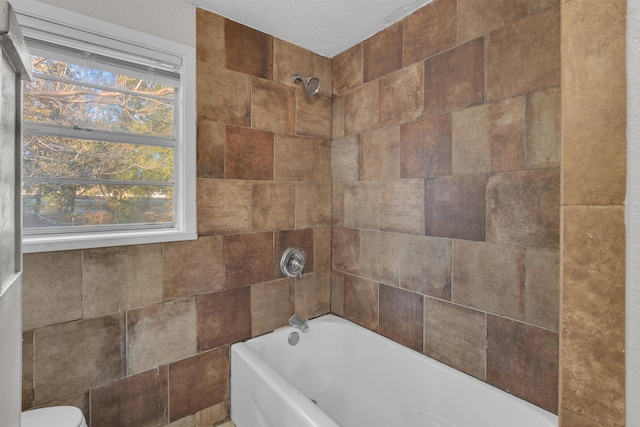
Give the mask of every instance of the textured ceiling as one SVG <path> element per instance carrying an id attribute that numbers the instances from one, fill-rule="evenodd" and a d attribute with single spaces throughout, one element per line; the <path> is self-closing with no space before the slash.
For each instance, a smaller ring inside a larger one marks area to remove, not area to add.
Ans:
<path id="1" fill-rule="evenodd" d="M 196 6 L 216 13 L 230 19 L 310 50 L 327 57 L 331 58 L 376 33 L 433 0 L 216 0 L 183 0 Z"/>

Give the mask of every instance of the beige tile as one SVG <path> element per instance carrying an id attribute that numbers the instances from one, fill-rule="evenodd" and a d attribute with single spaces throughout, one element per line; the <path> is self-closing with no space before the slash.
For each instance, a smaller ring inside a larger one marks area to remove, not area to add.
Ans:
<path id="1" fill-rule="evenodd" d="M 349 184 L 335 182 L 332 186 L 332 225 L 340 227 L 344 225 L 344 198 L 346 187 Z"/>
<path id="2" fill-rule="evenodd" d="M 33 374 L 34 362 L 34 333 L 32 331 L 22 333 L 22 411 L 26 410 L 32 407 L 34 398 Z"/>
<path id="3" fill-rule="evenodd" d="M 85 390 L 112 382 L 125 376 L 125 313 L 118 313 L 113 315 L 61 324 L 34 330 L 34 404 L 41 404 Z"/>
<path id="4" fill-rule="evenodd" d="M 222 123 L 200 120 L 197 125 L 197 178 L 224 178 L 225 174 L 225 154 L 226 132 L 226 126 Z"/>
<path id="5" fill-rule="evenodd" d="M 396 180 L 382 181 L 380 187 L 379 226 L 380 230 L 414 234 L 424 234 L 424 184 L 424 180 L 420 179 L 406 179 L 404 180 Z"/>
<path id="6" fill-rule="evenodd" d="M 422 295 L 404 290 L 394 287 L 380 284 L 379 289 L 379 333 L 411 349 L 421 352 L 423 348 L 423 320 L 424 312 Z"/>
<path id="7" fill-rule="evenodd" d="M 196 60 L 221 67 L 225 67 L 225 50 L 224 17 L 197 7 L 196 12 Z"/>
<path id="8" fill-rule="evenodd" d="M 204 94 L 215 94 L 215 96 L 197 96 L 197 120 L 208 120 L 243 126 L 251 126 L 251 80 L 250 76 L 205 63 L 197 62 L 197 93 Z"/>
<path id="9" fill-rule="evenodd" d="M 195 427 L 209 427 L 216 424 L 220 426 L 233 424 L 231 421 L 221 424 L 219 423 L 229 418 L 230 408 L 230 401 L 224 401 L 196 413 L 196 423 Z"/>
<path id="10" fill-rule="evenodd" d="M 319 138 L 330 139 L 332 134 L 331 122 L 332 116 L 332 103 L 331 98 L 320 95 L 310 96 L 305 93 L 301 88 L 296 91 L 296 106 L 295 129 L 297 134 L 315 137 Z"/>
<path id="11" fill-rule="evenodd" d="M 333 271 L 331 273 L 331 312 L 339 316 L 344 316 L 344 274 Z"/>
<path id="12" fill-rule="evenodd" d="M 338 227 L 334 227 L 332 231 L 332 266 L 333 270 L 356 274 L 360 273 L 360 231 L 356 229 Z"/>
<path id="13" fill-rule="evenodd" d="M 562 365 L 560 374 L 562 393 L 561 406 L 603 425 L 624 425 L 625 413 L 625 326 L 625 241 L 624 206 L 614 207 L 564 207 L 563 212 L 562 317 Z"/>
<path id="14" fill-rule="evenodd" d="M 527 248 L 526 259 L 526 323 L 546 328 L 555 331 L 559 330 L 560 281 L 559 274 L 559 251 L 551 249 Z"/>
<path id="15" fill-rule="evenodd" d="M 202 351 L 232 344 L 238 341 L 249 338 L 251 334 L 250 287 L 246 286 L 235 289 L 231 289 L 198 296 L 196 300 L 198 345 L 198 350 Z"/>
<path id="16" fill-rule="evenodd" d="M 360 275 L 366 278 L 398 287 L 400 270 L 399 261 L 401 234 L 362 230 L 360 233 L 360 263 L 361 261 Z"/>
<path id="17" fill-rule="evenodd" d="M 400 287 L 426 295 L 447 300 L 451 300 L 451 278 L 452 244 L 450 240 L 424 236 L 402 235 L 400 250 Z"/>
<path id="18" fill-rule="evenodd" d="M 378 298 L 378 283 L 355 276 L 345 275 L 344 280 L 344 317 L 369 329 L 374 331 L 378 330 L 379 307 Z"/>
<path id="19" fill-rule="evenodd" d="M 252 185 L 249 181 L 197 179 L 197 203 L 198 231 L 200 235 L 234 233 L 251 231 L 252 217 Z"/>
<path id="20" fill-rule="evenodd" d="M 273 232 L 262 232 L 256 233 L 228 235 L 224 237 L 225 253 L 225 289 L 233 288 L 270 280 L 274 278 L 274 270 L 273 265 L 274 255 Z"/>
<path id="21" fill-rule="evenodd" d="M 344 95 L 350 90 L 355 88 L 363 83 L 363 63 L 362 44 L 360 43 L 337 55 L 333 60 L 333 95 Z"/>
<path id="22" fill-rule="evenodd" d="M 345 135 L 352 135 L 364 131 L 374 129 L 379 126 L 379 80 L 376 80 L 360 86 L 345 95 L 344 118 Z"/>
<path id="23" fill-rule="evenodd" d="M 129 375 L 145 371 L 154 367 L 190 356 L 196 352 L 197 336 L 195 298 L 189 298 L 164 303 L 127 312 L 127 374 Z"/>
<path id="24" fill-rule="evenodd" d="M 404 19 L 403 27 L 404 49 L 404 64 L 408 65 L 436 54 L 456 45 L 457 39 L 457 2 L 453 0 L 438 0 L 422 7 Z"/>
<path id="25" fill-rule="evenodd" d="M 331 275 L 327 269 L 322 271 L 317 271 L 311 274 L 306 274 L 301 278 L 295 278 L 295 308 L 294 312 L 304 319 L 316 317 L 330 312 L 331 294 Z"/>
<path id="26" fill-rule="evenodd" d="M 252 231 L 269 231 L 295 228 L 295 185 L 291 183 L 265 182 L 253 182 L 252 199 Z"/>
<path id="27" fill-rule="evenodd" d="M 560 5 L 560 0 L 534 0 L 533 5 L 533 11 L 534 13 L 544 9 Z"/>
<path id="28" fill-rule="evenodd" d="M 22 326 L 23 330 L 28 330 L 38 327 L 62 323 L 82 318 L 82 256 L 81 251 L 66 251 L 62 252 L 50 252 L 34 254 L 25 254 L 23 260 L 23 303 Z"/>
<path id="29" fill-rule="evenodd" d="M 346 227 L 377 230 L 379 222 L 379 189 L 380 183 L 377 181 L 361 181 L 354 183 L 345 185 L 344 191 L 343 222 Z"/>
<path id="30" fill-rule="evenodd" d="M 459 0 L 458 5 L 459 28 L 458 37 L 460 43 L 465 42 L 486 34 L 518 20 L 528 15 L 531 11 L 531 0 Z"/>
<path id="31" fill-rule="evenodd" d="M 375 79 L 402 68 L 403 62 L 403 37 L 402 22 L 400 21 L 386 28 L 374 35 L 370 37 L 363 42 L 363 65 L 364 81 L 367 82 Z"/>
<path id="32" fill-rule="evenodd" d="M 273 78 L 273 36 L 225 18 L 225 41 L 226 67 L 231 70 L 270 80 Z"/>
<path id="33" fill-rule="evenodd" d="M 82 278 L 83 298 L 83 314 L 85 318 L 95 317 L 120 311 L 154 304 L 162 301 L 163 295 L 162 264 L 162 244 L 143 245 L 91 249 L 83 250 Z"/>
<path id="34" fill-rule="evenodd" d="M 251 308 L 252 336 L 256 336 L 273 331 L 273 330 L 286 325 L 289 318 L 294 313 L 295 296 L 294 279 L 281 279 L 275 281 L 257 284 L 251 286 Z"/>
<path id="35" fill-rule="evenodd" d="M 491 177 L 487 185 L 487 241 L 495 243 L 554 248 L 559 247 L 560 209 L 560 179 L 558 170 L 543 170 L 496 174 Z"/>
<path id="36" fill-rule="evenodd" d="M 253 77 L 252 81 L 251 104 L 252 124 L 254 128 L 285 133 L 294 133 L 295 129 L 295 117 L 296 113 L 295 102 L 295 89 L 289 87 L 281 84 Z"/>
<path id="37" fill-rule="evenodd" d="M 331 227 L 319 227 L 313 229 L 313 233 L 314 271 L 331 270 Z"/>
<path id="38" fill-rule="evenodd" d="M 332 142 L 329 140 L 315 139 L 314 144 L 314 155 L 313 178 L 313 182 L 321 184 L 331 184 L 332 180 Z"/>
<path id="39" fill-rule="evenodd" d="M 453 301 L 466 306 L 520 320 L 525 320 L 525 250 L 514 247 L 459 240 L 453 240 L 453 283 L 452 287 Z"/>
<path id="40" fill-rule="evenodd" d="M 626 7 L 623 1 L 617 0 L 606 4 L 591 2 L 568 2 L 562 5 L 562 22 L 564 34 L 562 48 L 563 68 L 562 85 L 562 155 L 563 205 L 619 205 L 624 202 L 626 190 L 626 74 L 625 25 Z M 541 13 L 550 13 L 558 9 L 554 8 Z"/>
<path id="41" fill-rule="evenodd" d="M 560 88 L 552 88 L 546 90 L 532 93 L 527 96 L 527 131 L 526 154 L 526 168 L 531 169 L 560 167 L 560 132 L 561 121 Z"/>
<path id="42" fill-rule="evenodd" d="M 291 135 L 275 134 L 275 181 L 289 181 L 312 182 L 314 177 L 314 139 Z"/>
<path id="43" fill-rule="evenodd" d="M 446 175 L 451 174 L 451 115 L 447 114 L 436 117 L 402 124 L 400 128 L 400 173 L 402 178 L 417 178 L 429 176 Z"/>
<path id="44" fill-rule="evenodd" d="M 560 16 L 558 7 L 529 16 L 508 26 L 491 33 L 487 38 L 487 100 L 492 101 L 559 85 L 560 81 Z"/>
<path id="45" fill-rule="evenodd" d="M 380 126 L 387 126 L 400 124 L 421 118 L 423 114 L 424 104 L 424 91 L 423 87 L 424 75 L 424 70 L 423 63 L 420 62 L 392 73 L 380 79 L 379 95 L 380 99 Z"/>
<path id="46" fill-rule="evenodd" d="M 318 94 L 328 97 L 332 97 L 333 89 L 333 59 L 329 58 L 316 54 L 314 54 L 314 71 L 313 75 L 319 78 L 321 85 L 320 89 Z"/>
<path id="47" fill-rule="evenodd" d="M 332 136 L 333 140 L 341 138 L 345 136 L 344 108 L 345 107 L 344 96 L 334 95 L 332 99 Z"/>
<path id="48" fill-rule="evenodd" d="M 603 427 L 603 425 L 573 412 L 567 409 L 560 408 L 559 416 L 560 422 L 563 427 Z"/>
<path id="49" fill-rule="evenodd" d="M 274 174 L 274 133 L 254 129 L 231 126 L 227 126 L 226 133 L 225 177 L 229 179 L 254 180 L 273 180 Z"/>
<path id="50" fill-rule="evenodd" d="M 313 52 L 293 44 L 274 37 L 274 77 L 274 81 L 283 84 L 293 87 L 300 87 L 292 81 L 291 75 L 295 73 L 305 76 L 310 76 L 314 75 L 314 56 Z"/>
<path id="51" fill-rule="evenodd" d="M 361 136 L 361 160 L 360 179 L 365 180 L 390 179 L 395 179 L 400 178 L 400 162 L 399 157 L 400 135 L 400 127 L 397 126 L 378 129 L 368 132 L 364 132 Z"/>
<path id="52" fill-rule="evenodd" d="M 332 168 L 333 182 L 351 182 L 358 181 L 360 176 L 360 143 L 359 136 L 353 136 L 341 138 L 333 141 L 332 148 Z"/>
<path id="53" fill-rule="evenodd" d="M 485 349 L 485 313 L 465 307 L 430 298 L 425 298 L 425 335 L 424 342 L 425 348 L 424 353 L 429 356 L 484 381 L 486 360 Z"/>
<path id="54" fill-rule="evenodd" d="M 300 229 L 314 227 L 329 225 L 331 224 L 331 184 L 318 184 L 296 183 L 295 196 L 296 194 L 296 228 Z"/>
<path id="55" fill-rule="evenodd" d="M 221 236 L 203 236 L 194 241 L 162 243 L 162 263 L 163 299 L 169 299 L 180 298 L 222 289 L 224 282 L 223 247 L 223 240 Z"/>
<path id="56" fill-rule="evenodd" d="M 196 427 L 196 422 L 195 415 L 189 415 L 191 416 L 184 417 L 167 425 L 167 427 Z"/>

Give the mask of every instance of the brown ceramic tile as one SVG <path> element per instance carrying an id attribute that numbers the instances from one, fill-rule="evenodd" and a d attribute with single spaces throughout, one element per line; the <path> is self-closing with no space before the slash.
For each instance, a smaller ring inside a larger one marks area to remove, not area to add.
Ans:
<path id="1" fill-rule="evenodd" d="M 243 126 L 251 126 L 251 80 L 250 76 L 201 62 L 197 62 L 197 94 L 215 94 L 215 96 L 197 96 L 197 120 L 208 120 Z"/>
<path id="2" fill-rule="evenodd" d="M 422 62 L 418 63 L 402 69 L 386 76 L 380 80 L 380 126 L 389 126 L 407 122 L 418 119 L 422 116 L 422 112 L 424 108 L 424 92 L 423 88 L 424 68 Z"/>
<path id="3" fill-rule="evenodd" d="M 34 398 L 33 376 L 34 354 L 33 331 L 23 332 L 22 339 L 22 409 L 23 411 L 32 407 Z"/>
<path id="4" fill-rule="evenodd" d="M 360 86 L 363 82 L 363 54 L 362 45 L 361 43 L 354 46 L 334 57 L 333 62 L 333 95 L 344 95 L 350 90 Z"/>
<path id="5" fill-rule="evenodd" d="M 344 96 L 334 95 L 332 99 L 332 139 L 336 140 L 345 136 L 344 108 L 345 107 Z"/>
<path id="6" fill-rule="evenodd" d="M 332 103 L 331 98 L 319 95 L 311 96 L 307 95 L 302 89 L 296 90 L 296 106 L 295 129 L 297 134 L 321 138 L 330 139 L 332 134 L 331 122 L 332 116 Z"/>
<path id="7" fill-rule="evenodd" d="M 360 180 L 395 179 L 400 178 L 400 164 L 399 157 L 400 135 L 400 126 L 394 126 L 366 132 L 361 135 L 361 155 Z"/>
<path id="8" fill-rule="evenodd" d="M 254 182 L 252 194 L 252 231 L 268 231 L 295 228 L 295 185 L 291 183 L 267 182 Z"/>
<path id="9" fill-rule="evenodd" d="M 447 112 L 465 108 L 482 103 L 484 99 L 484 71 L 485 67 L 484 54 L 484 38 L 480 38 L 431 58 L 425 62 L 425 79 L 424 83 L 425 95 L 425 115 L 434 116 Z"/>
<path id="10" fill-rule="evenodd" d="M 560 81 L 560 17 L 558 7 L 529 16 L 508 26 L 491 33 L 487 39 L 487 100 L 491 101 L 559 85 Z"/>
<path id="11" fill-rule="evenodd" d="M 229 235 L 224 237 L 225 267 L 225 288 L 233 288 L 270 280 L 273 278 L 273 232 L 250 233 L 249 234 Z"/>
<path id="12" fill-rule="evenodd" d="M 83 297 L 83 314 L 85 318 L 101 316 L 123 310 L 151 305 L 162 301 L 162 248 L 161 244 L 142 245 L 89 249 L 83 251 L 82 279 Z"/>
<path id="13" fill-rule="evenodd" d="M 463 305 L 520 320 L 525 320 L 525 250 L 513 247 L 460 240 L 453 240 L 453 301 Z"/>
<path id="14" fill-rule="evenodd" d="M 331 98 L 333 91 L 333 59 L 329 58 L 316 54 L 314 54 L 314 70 L 313 75 L 320 79 L 321 85 L 320 89 L 318 94 Z"/>
<path id="15" fill-rule="evenodd" d="M 275 281 L 253 285 L 251 287 L 251 306 L 252 336 L 256 336 L 264 334 L 286 325 L 289 318 L 294 313 L 294 306 L 295 290 L 294 285 L 295 279 L 281 279 Z"/>
<path id="16" fill-rule="evenodd" d="M 285 133 L 294 133 L 295 129 L 296 110 L 295 105 L 295 89 L 286 86 L 281 84 L 256 78 L 252 78 L 252 97 L 251 101 L 252 121 L 253 128 Z"/>
<path id="17" fill-rule="evenodd" d="M 226 178 L 231 179 L 262 180 L 273 180 L 274 146 L 274 137 L 273 133 L 253 129 L 231 126 L 227 126 L 226 163 Z"/>
<path id="18" fill-rule="evenodd" d="M 273 37 L 269 35 L 230 20 L 225 18 L 225 39 L 226 67 L 231 70 L 270 80 L 273 78 Z"/>
<path id="19" fill-rule="evenodd" d="M 246 286 L 236 289 L 227 290 L 199 296 L 196 299 L 198 342 L 198 350 L 202 351 L 230 344 L 251 337 L 250 287 Z"/>
<path id="20" fill-rule="evenodd" d="M 344 201 L 345 189 L 348 184 L 335 182 L 332 186 L 332 226 L 344 226 Z"/>
<path id="21" fill-rule="evenodd" d="M 484 173 L 494 171 L 520 170 L 524 168 L 525 158 L 525 97 L 516 97 L 499 102 L 481 105 L 461 111 L 452 113 L 452 170 L 454 174 L 461 174 Z"/>
<path id="22" fill-rule="evenodd" d="M 460 44 L 461 43 L 471 40 L 516 21 L 528 15 L 531 11 L 531 0 L 459 0 L 458 5 L 459 29 L 458 36 Z"/>
<path id="23" fill-rule="evenodd" d="M 382 181 L 380 187 L 379 226 L 380 230 L 423 235 L 425 230 L 424 223 L 424 206 L 425 182 L 421 179 L 406 179 L 402 180 L 396 180 Z"/>
<path id="24" fill-rule="evenodd" d="M 334 270 L 356 274 L 360 273 L 360 231 L 355 229 L 334 227 L 332 231 L 332 267 Z"/>
<path id="25" fill-rule="evenodd" d="M 603 427 L 603 425 L 599 423 L 592 420 L 588 419 L 569 410 L 563 408 L 559 408 L 559 415 L 561 426 L 566 427 Z"/>
<path id="26" fill-rule="evenodd" d="M 313 228 L 314 256 L 314 271 L 331 270 L 331 227 L 319 227 L 314 229 Z"/>
<path id="27" fill-rule="evenodd" d="M 275 181 L 293 181 L 312 182 L 314 171 L 314 139 L 291 135 L 275 134 Z"/>
<path id="28" fill-rule="evenodd" d="M 403 62 L 403 28 L 401 21 L 386 28 L 363 42 L 363 64 L 364 82 L 370 81 L 402 68 Z"/>
<path id="29" fill-rule="evenodd" d="M 560 88 L 552 88 L 546 90 L 532 93 L 527 95 L 527 131 L 526 154 L 526 169 L 551 168 L 556 168 L 560 166 L 560 131 L 561 121 Z"/>
<path id="30" fill-rule="evenodd" d="M 221 67 L 225 67 L 225 44 L 224 23 L 225 19 L 221 16 L 199 8 L 196 8 L 196 60 Z"/>
<path id="31" fill-rule="evenodd" d="M 167 424 L 168 395 L 167 388 L 168 384 L 167 365 L 156 368 L 137 375 L 131 376 L 104 386 L 96 388 L 91 391 L 91 427 L 105 427 L 120 426 L 125 427 L 163 425 Z"/>
<path id="32" fill-rule="evenodd" d="M 419 9 L 404 19 L 404 64 L 408 65 L 443 51 L 456 45 L 457 31 L 457 23 L 456 19 L 457 7 L 455 0 L 437 0 Z"/>
<path id="33" fill-rule="evenodd" d="M 170 421 L 174 421 L 229 399 L 229 370 L 230 364 L 228 346 L 172 363 L 169 367 L 169 398 L 170 404 L 169 411 Z"/>
<path id="34" fill-rule="evenodd" d="M 333 141 L 332 148 L 332 166 L 333 182 L 351 182 L 358 181 L 360 176 L 360 144 L 359 137 L 354 135 Z"/>
<path id="35" fill-rule="evenodd" d="M 559 246 L 560 191 L 559 170 L 540 170 L 534 171 L 507 173 L 493 175 L 489 180 L 487 186 L 487 241 L 495 243 L 554 248 Z"/>
<path id="36" fill-rule="evenodd" d="M 563 205 L 620 205 L 624 203 L 626 192 L 626 116 L 626 68 L 625 28 L 626 10 L 624 2 L 617 1 L 606 4 L 576 2 L 562 5 L 562 27 L 568 36 L 562 38 L 563 75 L 562 80 L 562 155 Z M 542 12 L 538 15 L 557 14 L 558 7 Z"/>
<path id="37" fill-rule="evenodd" d="M 23 302 L 22 325 L 23 330 L 81 319 L 82 315 L 82 256 L 81 251 L 65 251 L 61 252 L 49 252 L 33 254 L 25 254 L 23 258 L 23 291 L 22 298 Z"/>
<path id="38" fill-rule="evenodd" d="M 61 324 L 34 330 L 34 403 L 39 404 L 94 387 L 109 383 L 125 376 L 125 331 L 124 312 L 108 316 Z"/>
<path id="39" fill-rule="evenodd" d="M 314 272 L 314 229 L 310 228 L 306 229 L 281 231 L 275 234 L 274 259 L 274 277 L 280 278 L 285 277 L 280 268 L 280 260 L 284 252 L 289 248 L 298 248 L 303 250 L 307 257 L 307 262 L 303 273 L 305 274 Z"/>
<path id="40" fill-rule="evenodd" d="M 374 282 L 355 276 L 345 275 L 344 280 L 344 317 L 369 329 L 374 331 L 378 331 L 378 306 L 378 284 Z"/>
<path id="41" fill-rule="evenodd" d="M 351 135 L 379 127 L 379 80 L 375 81 L 362 85 L 345 95 L 344 118 L 345 135 Z"/>
<path id="42" fill-rule="evenodd" d="M 398 286 L 400 269 L 399 264 L 399 258 L 401 234 L 362 230 L 360 233 L 360 258 L 361 262 L 360 275 L 369 279 L 387 284 Z"/>
<path id="43" fill-rule="evenodd" d="M 313 52 L 293 44 L 274 37 L 274 71 L 273 81 L 293 87 L 300 87 L 292 81 L 291 75 L 295 73 L 304 76 L 314 76 L 314 56 Z"/>
<path id="44" fill-rule="evenodd" d="M 305 274 L 301 279 L 295 279 L 295 308 L 294 312 L 304 319 L 316 317 L 330 312 L 331 288 L 331 276 L 329 270 L 325 270 L 309 274 Z"/>
<path id="45" fill-rule="evenodd" d="M 527 248 L 526 259 L 526 322 L 530 324 L 546 328 L 555 331 L 559 331 L 559 311 L 560 293 L 559 264 L 559 251 L 550 249 Z"/>
<path id="46" fill-rule="evenodd" d="M 196 353 L 197 339 L 197 326 L 195 299 L 189 298 L 164 303 L 127 312 L 127 375 L 143 372 L 157 366 L 186 357 Z"/>
<path id="47" fill-rule="evenodd" d="M 424 236 L 403 235 L 400 248 L 400 287 L 426 295 L 447 300 L 451 300 L 451 270 L 452 250 L 451 241 L 444 239 L 435 238 Z"/>
<path id="48" fill-rule="evenodd" d="M 343 222 L 346 227 L 377 230 L 379 222 L 379 189 L 380 183 L 377 181 L 361 181 L 351 184 L 345 184 L 344 193 Z"/>
<path id="49" fill-rule="evenodd" d="M 423 348 L 423 317 L 424 313 L 423 304 L 423 296 L 419 294 L 381 284 L 379 288 L 379 333 L 397 342 L 414 350 L 421 352 Z"/>
<path id="50" fill-rule="evenodd" d="M 224 124 L 201 120 L 197 126 L 197 174 L 198 178 L 224 178 L 225 154 L 226 128 Z"/>
<path id="51" fill-rule="evenodd" d="M 534 13 L 544 9 L 560 5 L 560 0 L 534 0 L 533 3 L 533 11 Z"/>
<path id="52" fill-rule="evenodd" d="M 562 292 L 562 369 L 560 374 L 562 385 L 562 406 L 604 425 L 624 425 L 625 410 L 625 240 L 624 207 L 580 207 L 563 207 Z"/>
<path id="53" fill-rule="evenodd" d="M 233 427 L 233 423 L 231 421 L 224 423 L 220 423 L 223 421 L 229 419 L 230 409 L 230 400 L 226 400 L 222 402 L 199 411 L 195 415 L 195 427 L 203 427 L 218 426 L 220 427 L 230 423 L 231 427 Z"/>
<path id="54" fill-rule="evenodd" d="M 295 215 L 296 219 L 296 229 L 322 226 L 331 224 L 331 184 L 318 184 L 296 183 L 295 196 L 296 194 L 296 211 Z"/>
<path id="55" fill-rule="evenodd" d="M 331 312 L 339 316 L 344 316 L 344 274 L 333 271 L 331 271 Z"/>
<path id="56" fill-rule="evenodd" d="M 429 356 L 477 378 L 485 381 L 485 313 L 461 306 L 430 298 L 425 298 L 425 335 L 424 342 L 425 348 L 424 353 Z"/>
<path id="57" fill-rule="evenodd" d="M 163 299 L 174 299 L 222 289 L 224 282 L 223 249 L 223 238 L 219 236 L 203 236 L 194 241 L 163 243 L 162 252 Z"/>
<path id="58" fill-rule="evenodd" d="M 400 134 L 400 173 L 402 178 L 417 178 L 429 176 L 447 175 L 451 173 L 451 115 L 446 114 L 440 116 L 423 120 L 402 124 Z"/>
<path id="59" fill-rule="evenodd" d="M 485 228 L 486 204 L 485 200 L 486 175 L 458 175 L 450 176 L 427 178 L 425 184 L 425 231 L 426 235 L 432 236 L 485 241 Z"/>
<path id="60" fill-rule="evenodd" d="M 332 180 L 332 144 L 330 140 L 316 139 L 314 142 L 314 156 L 313 179 L 314 183 L 331 184 Z"/>
<path id="61" fill-rule="evenodd" d="M 198 229 L 199 235 L 233 233 L 251 231 L 252 217 L 252 182 L 244 181 L 197 179 L 197 207 Z"/>
<path id="62" fill-rule="evenodd" d="M 535 404 L 553 413 L 557 413 L 558 403 L 558 375 L 559 363 L 558 334 L 553 332 L 492 315 L 487 316 L 487 382 Z"/>
<path id="63" fill-rule="evenodd" d="M 90 390 L 86 390 L 81 392 L 50 401 L 32 408 L 33 409 L 37 409 L 49 407 L 62 406 L 72 406 L 81 410 L 88 425 L 91 423 L 90 402 Z"/>
<path id="64" fill-rule="evenodd" d="M 196 427 L 196 416 L 194 415 L 190 415 L 186 417 L 184 417 L 167 425 L 167 427 Z"/>

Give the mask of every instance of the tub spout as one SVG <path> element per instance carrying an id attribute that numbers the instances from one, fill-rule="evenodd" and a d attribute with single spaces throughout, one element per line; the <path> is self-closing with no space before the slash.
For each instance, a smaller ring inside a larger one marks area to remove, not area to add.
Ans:
<path id="1" fill-rule="evenodd" d="M 294 314 L 289 320 L 290 327 L 291 326 L 300 329 L 303 333 L 308 331 L 308 325 L 307 321 L 302 319 L 298 316 Z"/>

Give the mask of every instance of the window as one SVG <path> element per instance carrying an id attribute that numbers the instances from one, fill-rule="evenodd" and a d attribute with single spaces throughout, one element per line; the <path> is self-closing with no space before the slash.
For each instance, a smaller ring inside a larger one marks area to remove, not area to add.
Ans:
<path id="1" fill-rule="evenodd" d="M 191 239 L 195 238 L 195 94 L 195 49 L 85 17 L 81 18 L 82 27 L 76 26 L 77 15 L 38 4 L 38 15 L 18 9 L 18 17 L 33 58 L 33 81 L 25 83 L 23 94 L 23 228 L 25 252 L 31 252 Z"/>

